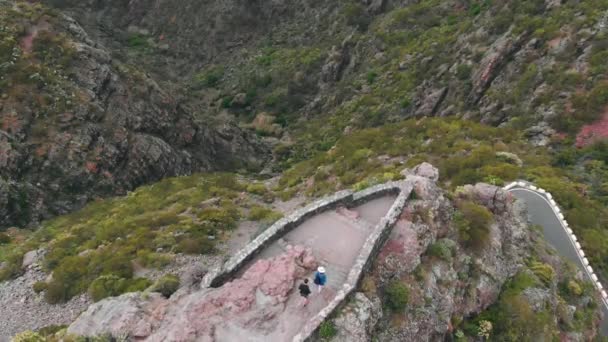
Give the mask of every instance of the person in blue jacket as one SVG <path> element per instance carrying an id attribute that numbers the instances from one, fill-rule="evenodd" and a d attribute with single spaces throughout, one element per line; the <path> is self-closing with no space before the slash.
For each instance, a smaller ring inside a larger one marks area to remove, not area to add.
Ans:
<path id="1" fill-rule="evenodd" d="M 320 293 L 323 287 L 326 283 L 327 281 L 327 277 L 325 272 L 325 268 L 321 266 L 319 266 L 316 273 L 315 272 L 314 280 L 314 284 L 316 284 L 317 285 L 318 293 Z"/>

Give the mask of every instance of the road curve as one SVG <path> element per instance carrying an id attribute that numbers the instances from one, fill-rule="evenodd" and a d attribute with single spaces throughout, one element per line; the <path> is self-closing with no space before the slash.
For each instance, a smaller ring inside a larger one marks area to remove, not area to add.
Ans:
<path id="1" fill-rule="evenodd" d="M 594 284 L 599 293 L 601 301 L 601 307 L 604 317 L 600 325 L 600 331 L 603 336 L 608 336 L 608 297 L 601 284 L 598 280 L 591 267 L 575 236 L 568 226 L 567 222 L 563 219 L 563 215 L 550 194 L 544 190 L 536 187 L 529 183 L 520 181 L 508 185 L 504 188 L 519 199 L 523 200 L 527 204 L 530 223 L 542 226 L 545 240 L 553 246 L 561 256 L 574 263 L 578 268 L 582 270 L 586 278 Z"/>

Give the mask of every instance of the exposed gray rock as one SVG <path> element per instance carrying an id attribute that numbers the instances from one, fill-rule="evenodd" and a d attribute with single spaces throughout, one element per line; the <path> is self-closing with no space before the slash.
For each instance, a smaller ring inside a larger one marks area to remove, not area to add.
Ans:
<path id="1" fill-rule="evenodd" d="M 344 308 L 340 312 L 337 317 L 333 320 L 339 333 L 331 340 L 339 342 L 366 342 L 371 340 L 373 336 L 373 330 L 376 324 L 382 315 L 382 307 L 379 298 L 375 297 L 371 300 L 362 293 L 358 291 Z"/>
<path id="2" fill-rule="evenodd" d="M 495 41 L 490 48 L 485 54 L 473 76 L 473 87 L 466 101 L 470 104 L 477 104 L 509 58 L 519 50 L 524 42 L 524 36 L 513 37 L 511 31 L 508 31 Z"/>
<path id="3" fill-rule="evenodd" d="M 98 303 L 91 305 L 83 314 L 80 318 L 70 325 L 67 333 L 85 336 L 92 336 L 101 335 L 109 333 L 115 336 L 129 331 L 131 337 L 147 337 L 151 332 L 151 322 L 156 322 L 155 316 L 163 311 L 159 308 L 167 301 L 158 293 L 152 293 L 144 295 L 141 293 L 129 293 L 118 297 L 110 298 Z M 87 317 L 94 317 L 94 319 L 87 319 Z"/>
<path id="4" fill-rule="evenodd" d="M 322 69 L 321 74 L 321 79 L 324 84 L 338 82 L 341 78 L 344 70 L 350 62 L 350 52 L 351 44 L 350 39 L 347 38 L 341 45 L 340 47 L 336 46 L 333 46 Z"/>
<path id="5" fill-rule="evenodd" d="M 432 116 L 436 114 L 441 104 L 445 98 L 448 92 L 448 87 L 443 87 L 438 89 L 433 88 L 422 90 L 420 94 L 415 101 L 416 108 L 415 115 L 418 116 Z"/>
<path id="6" fill-rule="evenodd" d="M 468 198 L 485 206 L 495 213 L 504 213 L 513 201 L 512 195 L 500 187 L 484 183 L 478 183 L 475 185 L 466 185 L 457 189 L 457 194 L 462 197 Z"/>
<path id="7" fill-rule="evenodd" d="M 528 138 L 530 143 L 535 146 L 547 146 L 550 142 L 552 136 L 557 132 L 552 128 L 545 122 L 540 122 L 539 124 L 528 128 L 525 132 Z"/>
<path id="8" fill-rule="evenodd" d="M 41 249 L 39 250 L 34 250 L 26 253 L 23 258 L 22 267 L 26 268 L 36 263 L 44 256 L 45 252 L 45 250 Z"/>
<path id="9" fill-rule="evenodd" d="M 246 105 L 247 103 L 247 94 L 245 93 L 239 93 L 235 95 L 231 103 L 232 106 L 241 107 Z"/>
<path id="10" fill-rule="evenodd" d="M 432 165 L 426 162 L 424 162 L 419 165 L 414 168 L 413 167 L 412 174 L 427 178 L 434 182 L 437 182 L 439 178 L 439 172 L 437 168 L 436 168 Z"/>

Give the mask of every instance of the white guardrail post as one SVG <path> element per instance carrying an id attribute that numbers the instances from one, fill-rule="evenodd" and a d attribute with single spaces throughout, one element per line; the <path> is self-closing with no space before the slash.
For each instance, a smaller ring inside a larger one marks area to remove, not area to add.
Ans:
<path id="1" fill-rule="evenodd" d="M 542 196 L 547 200 L 558 219 L 562 227 L 566 230 L 567 234 L 575 248 L 578 256 L 583 265 L 585 271 L 594 284 L 601 296 L 604 305 L 608 308 L 608 294 L 604 289 L 588 260 L 582 248 L 582 247 L 573 231 L 570 227 L 564 216 L 550 192 L 523 181 L 516 181 L 510 183 L 502 189 L 509 191 L 517 187 L 532 191 Z"/>

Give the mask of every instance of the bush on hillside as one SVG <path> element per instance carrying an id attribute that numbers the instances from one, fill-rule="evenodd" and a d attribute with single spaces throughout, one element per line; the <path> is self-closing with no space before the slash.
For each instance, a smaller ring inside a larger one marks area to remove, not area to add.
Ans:
<path id="1" fill-rule="evenodd" d="M 117 296 L 124 293 L 142 291 L 150 286 L 151 282 L 147 279 L 144 278 L 130 279 L 121 278 L 115 275 L 111 274 L 109 275 L 103 275 L 94 280 L 89 287 L 89 293 L 92 299 L 96 302 L 102 299 L 109 297 Z"/>
<path id="2" fill-rule="evenodd" d="M 47 283 L 43 281 L 39 281 L 35 283 L 34 283 L 32 287 L 35 293 L 39 293 L 46 290 L 47 288 Z"/>
<path id="3" fill-rule="evenodd" d="M 7 244 L 11 242 L 11 239 L 9 235 L 5 233 L 0 233 L 0 245 L 5 244 Z"/>
<path id="4" fill-rule="evenodd" d="M 547 286 L 551 284 L 555 276 L 555 272 L 549 264 L 533 261 L 529 267 L 538 278 Z"/>
<path id="5" fill-rule="evenodd" d="M 192 237 L 186 237 L 182 238 L 178 244 L 177 250 L 182 253 L 187 254 L 209 254 L 214 252 L 215 250 L 213 243 L 208 238 L 204 237 L 199 237 L 196 236 Z"/>
<path id="6" fill-rule="evenodd" d="M 485 207 L 474 203 L 470 201 L 463 201 L 458 204 L 459 211 L 454 215 L 454 220 L 458 229 L 460 239 L 468 246 L 478 249 L 483 248 L 488 242 L 490 234 L 490 224 L 493 218 L 492 213 Z"/>
<path id="7" fill-rule="evenodd" d="M 45 299 L 47 303 L 52 304 L 56 304 L 65 302 L 71 298 L 69 295 L 69 288 L 65 283 L 54 280 L 47 284 L 45 295 Z"/>
<path id="8" fill-rule="evenodd" d="M 273 210 L 259 206 L 253 206 L 250 211 L 249 216 L 249 220 L 254 221 L 262 221 L 268 223 L 274 222 L 282 217 L 282 214 Z"/>
<path id="9" fill-rule="evenodd" d="M 45 341 L 44 337 L 37 333 L 32 331 L 24 331 L 14 336 L 11 341 L 14 342 L 43 342 Z"/>
<path id="10" fill-rule="evenodd" d="M 325 321 L 320 325 L 319 330 L 319 336 L 324 340 L 329 340 L 332 338 L 337 335 L 337 330 L 334 323 L 330 321 Z"/>
<path id="11" fill-rule="evenodd" d="M 157 280 L 154 284 L 149 290 L 153 292 L 157 292 L 161 293 L 164 297 L 169 298 L 179 288 L 180 282 L 179 278 L 177 276 L 169 274 L 164 276 Z"/>
<path id="12" fill-rule="evenodd" d="M 398 280 L 394 280 L 388 285 L 385 292 L 387 297 L 387 304 L 390 309 L 395 312 L 401 311 L 405 308 L 407 303 L 409 299 L 409 290 L 405 284 Z"/>
<path id="13" fill-rule="evenodd" d="M 443 239 L 434 243 L 427 248 L 427 253 L 429 256 L 438 258 L 449 262 L 452 258 L 452 254 L 453 240 Z"/>

